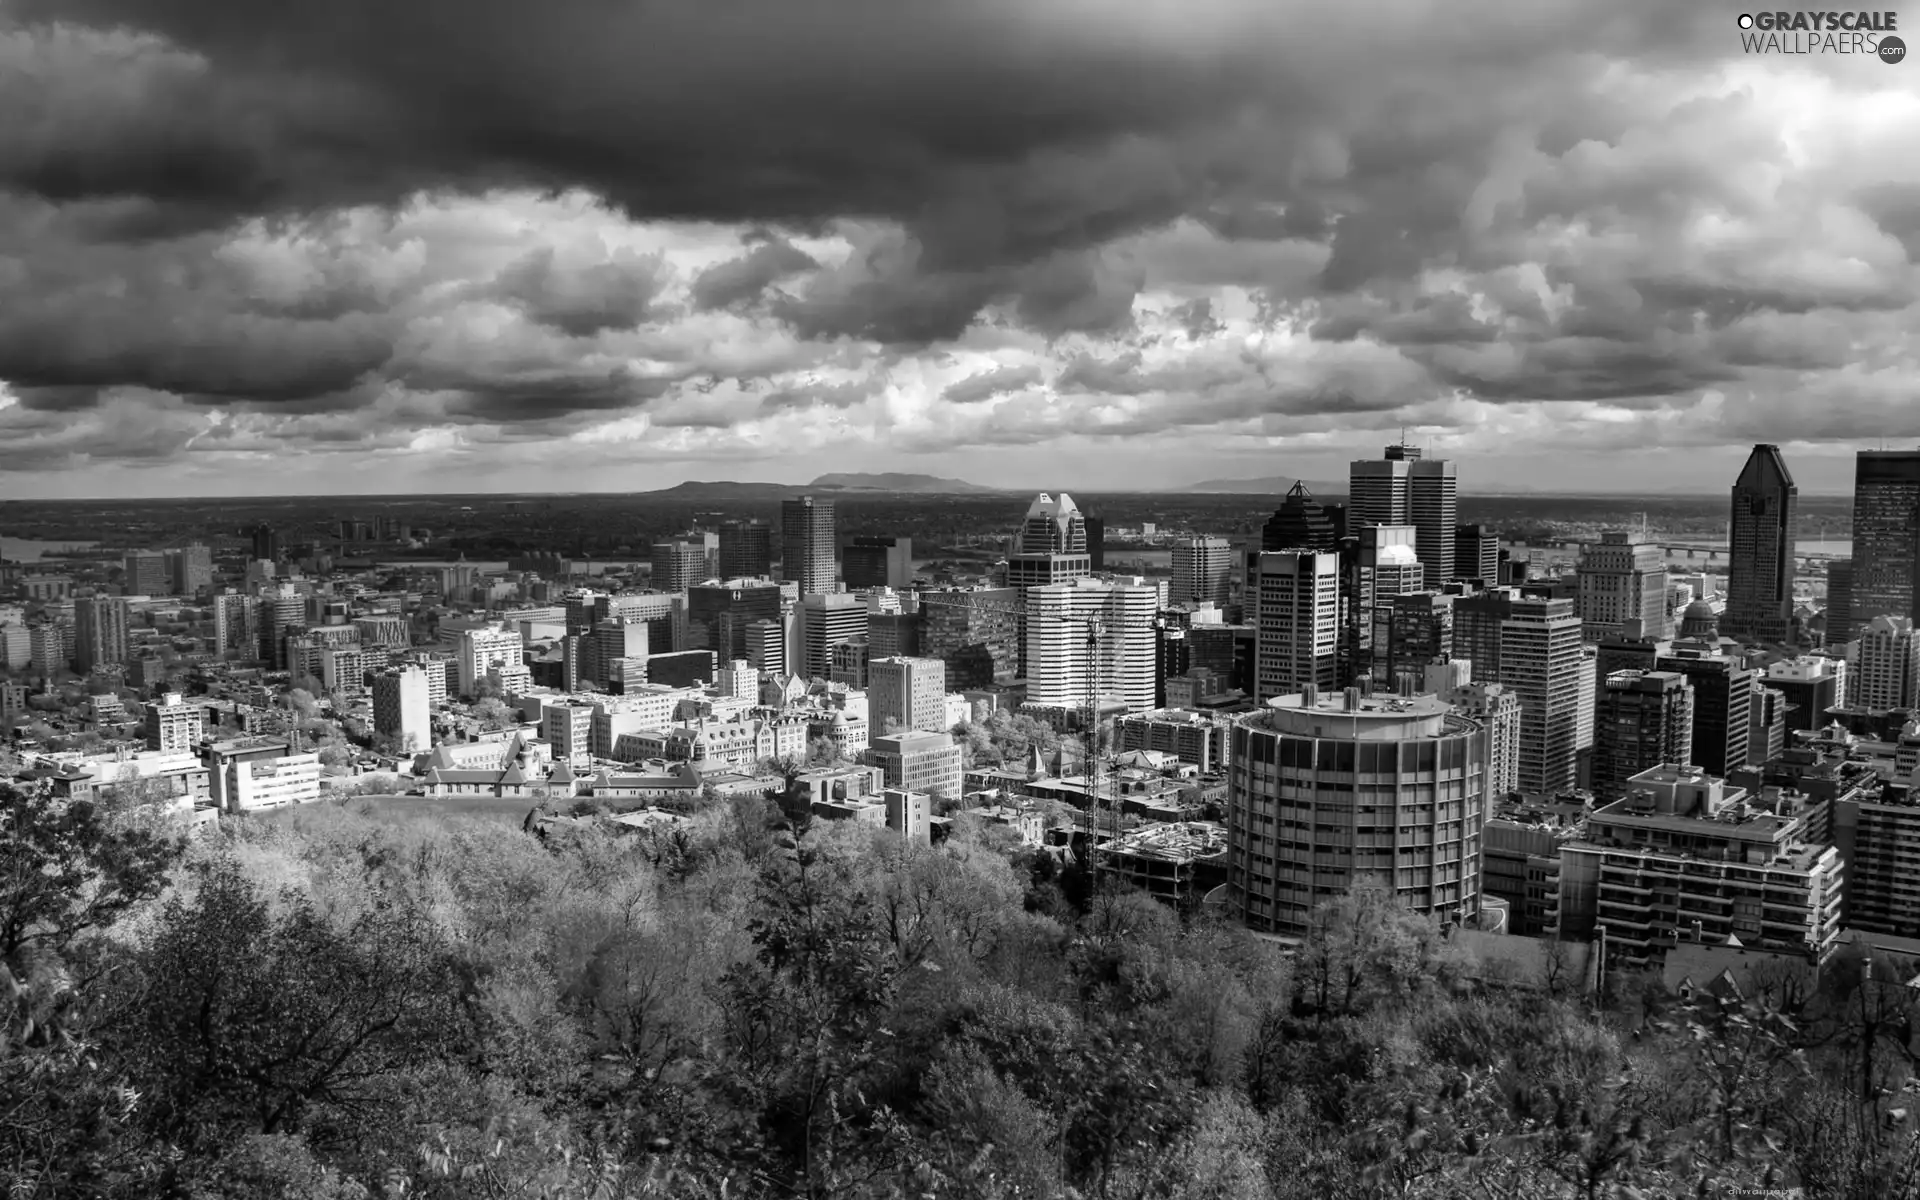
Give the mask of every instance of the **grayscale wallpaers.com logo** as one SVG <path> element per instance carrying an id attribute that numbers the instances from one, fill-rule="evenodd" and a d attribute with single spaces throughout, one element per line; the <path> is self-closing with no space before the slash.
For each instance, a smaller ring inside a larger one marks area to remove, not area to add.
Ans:
<path id="1" fill-rule="evenodd" d="M 1737 22 L 1745 52 L 1752 54 L 1851 54 L 1874 55 L 1887 64 L 1904 62 L 1907 47 L 1897 34 L 1898 14 L 1894 12 L 1773 12 L 1740 14 Z"/>

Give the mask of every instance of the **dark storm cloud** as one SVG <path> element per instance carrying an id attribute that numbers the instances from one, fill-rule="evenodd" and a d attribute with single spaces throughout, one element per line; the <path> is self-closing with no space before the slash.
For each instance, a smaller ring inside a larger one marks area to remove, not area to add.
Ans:
<path id="1" fill-rule="evenodd" d="M 759 299 L 768 287 L 777 282 L 818 266 L 814 259 L 785 239 L 775 238 L 756 245 L 744 256 L 718 264 L 702 272 L 690 285 L 693 302 L 700 310 L 713 310 Z"/>
<path id="2" fill-rule="evenodd" d="M 641 324 L 664 284 L 665 267 L 660 256 L 644 256 L 627 249 L 613 254 L 603 261 L 571 268 L 556 265 L 554 249 L 542 246 L 507 268 L 489 289 L 493 297 L 519 306 L 532 320 L 575 337 L 585 337 L 608 330 L 629 329 Z"/>
<path id="3" fill-rule="evenodd" d="M 843 410 L 855 407 L 877 396 L 885 385 L 878 378 L 839 383 L 812 383 L 776 391 L 762 398 L 760 402 L 760 411 L 769 413 L 783 410 L 817 408 Z"/>

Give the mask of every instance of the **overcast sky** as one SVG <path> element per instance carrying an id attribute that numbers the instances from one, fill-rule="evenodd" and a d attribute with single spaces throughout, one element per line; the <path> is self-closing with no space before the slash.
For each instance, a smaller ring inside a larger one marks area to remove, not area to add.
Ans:
<path id="1" fill-rule="evenodd" d="M 0 0 L 0 496 L 649 489 L 691 478 L 803 481 L 825 470 L 920 471 L 1004 486 L 1112 488 L 1279 474 L 1341 480 L 1346 460 L 1407 436 L 1462 461 L 1462 488 L 1721 491 L 1754 441 L 1781 442 L 1804 491 L 1844 491 L 1854 448 L 1920 442 L 1915 260 L 1920 253 L 1920 67 L 1859 56 L 1743 57 L 1734 5 L 1715 0 L 1467 0 L 1299 5 L 1265 0 L 596 0 Z"/>

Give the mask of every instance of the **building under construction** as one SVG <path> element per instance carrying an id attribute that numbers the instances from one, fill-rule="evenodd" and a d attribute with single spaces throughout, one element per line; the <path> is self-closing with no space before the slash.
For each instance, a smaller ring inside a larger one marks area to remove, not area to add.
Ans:
<path id="1" fill-rule="evenodd" d="M 1227 834 L 1223 824 L 1195 821 L 1146 824 L 1097 844 L 1095 859 L 1100 869 L 1147 891 L 1151 896 L 1185 909 L 1197 905 L 1206 892 L 1227 880 Z"/>

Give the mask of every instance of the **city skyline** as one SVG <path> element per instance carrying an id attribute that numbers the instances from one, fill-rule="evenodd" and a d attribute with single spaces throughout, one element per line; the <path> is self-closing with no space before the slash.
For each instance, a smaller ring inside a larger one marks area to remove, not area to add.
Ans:
<path id="1" fill-rule="evenodd" d="M 35 117 L 0 132 L 0 496 L 88 497 L 477 491 L 642 490 L 697 478 L 806 479 L 861 467 L 963 477 L 988 486 L 1115 490 L 1272 475 L 1332 480 L 1399 430 L 1485 487 L 1589 492 L 1712 491 L 1756 441 L 1781 445 L 1806 495 L 1846 492 L 1852 449 L 1920 439 L 1914 367 L 1920 92 L 1911 69 L 1860 55 L 1748 55 L 1730 11 L 1547 2 L 1516 23 L 1501 5 L 1324 11 L 1224 0 L 1173 10 L 1104 0 L 1057 6 L 752 5 L 748 21 L 691 9 L 659 24 L 582 2 L 552 5 L 532 27 L 482 6 L 454 40 L 413 4 L 367 9 L 365 23 L 174 0 L 87 0 L 53 22 L 9 6 L 4 100 Z"/>

